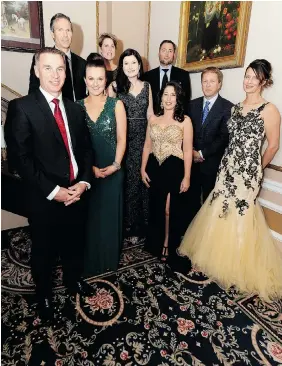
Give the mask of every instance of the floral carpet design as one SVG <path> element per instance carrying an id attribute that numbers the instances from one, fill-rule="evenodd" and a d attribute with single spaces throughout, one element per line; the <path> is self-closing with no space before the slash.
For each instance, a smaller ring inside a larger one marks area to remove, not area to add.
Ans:
<path id="1" fill-rule="evenodd" d="M 133 237 L 125 241 L 119 270 L 115 273 L 108 273 L 102 276 L 88 279 L 88 283 L 93 287 L 93 297 L 70 297 L 61 282 L 61 272 L 58 264 L 54 278 L 55 289 L 53 298 L 55 315 L 54 323 L 48 327 L 44 326 L 36 316 L 34 297 L 34 288 L 28 263 L 30 246 L 28 228 L 12 229 L 2 234 L 3 243 L 2 258 L 2 365 L 17 366 L 27 365 L 84 366 L 130 366 L 149 365 L 154 366 L 197 365 L 282 365 L 282 325 L 281 302 L 267 304 L 263 303 L 256 297 L 243 298 L 233 290 L 226 292 L 190 266 L 186 273 L 174 272 L 169 266 L 160 262 L 142 250 L 143 242 Z"/>

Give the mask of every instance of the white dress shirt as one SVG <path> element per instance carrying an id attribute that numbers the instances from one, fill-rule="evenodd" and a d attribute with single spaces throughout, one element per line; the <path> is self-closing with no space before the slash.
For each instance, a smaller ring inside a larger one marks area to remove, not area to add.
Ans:
<path id="1" fill-rule="evenodd" d="M 210 102 L 209 107 L 209 112 L 211 109 L 218 97 L 218 93 L 210 99 L 207 99 L 204 95 L 203 102 L 203 110 L 204 108 L 204 107 L 207 101 L 209 101 Z M 200 154 L 201 158 L 204 158 L 201 150 L 199 150 L 198 153 Z"/>
<path id="2" fill-rule="evenodd" d="M 219 94 L 218 93 L 210 99 L 207 99 L 204 95 L 203 102 L 203 110 L 204 108 L 204 107 L 207 101 L 211 102 L 210 103 L 209 106 L 209 112 L 217 99 Z"/>
<path id="3" fill-rule="evenodd" d="M 164 69 L 168 69 L 167 74 L 166 72 L 168 79 L 169 82 L 170 80 L 170 78 L 172 65 L 167 65 L 169 66 L 160 66 L 160 88 L 161 90 L 163 78 L 165 73 L 163 70 Z"/>
<path id="4" fill-rule="evenodd" d="M 66 131 L 68 143 L 70 150 L 70 155 L 71 161 L 73 168 L 74 174 L 74 178 L 76 178 L 78 173 L 78 168 L 77 163 L 74 156 L 72 144 L 69 129 L 67 117 L 64 105 L 62 98 L 62 92 L 56 99 L 60 100 L 59 101 L 59 106 L 62 113 Z M 53 114 L 54 115 L 55 108 L 55 104 L 51 101 L 54 99 L 54 96 L 45 91 L 40 85 L 40 90 L 43 95 L 46 99 Z M 61 187 L 57 185 L 54 189 L 47 197 L 48 200 L 52 200 L 58 192 L 60 188 Z M 90 184 L 87 182 L 80 181 L 86 184 L 88 189 L 90 188 Z"/>

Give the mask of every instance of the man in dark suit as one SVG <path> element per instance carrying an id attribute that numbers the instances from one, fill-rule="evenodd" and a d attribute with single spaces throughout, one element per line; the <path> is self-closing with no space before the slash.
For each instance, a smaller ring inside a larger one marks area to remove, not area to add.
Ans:
<path id="1" fill-rule="evenodd" d="M 67 98 L 73 101 L 84 99 L 86 95 L 86 88 L 84 80 L 86 61 L 81 57 L 70 51 L 70 47 L 73 33 L 72 23 L 69 17 L 61 13 L 57 13 L 51 18 L 50 25 L 51 34 L 55 44 L 55 48 L 62 51 L 65 55 L 66 61 L 66 79 L 62 89 L 63 97 Z M 38 89 L 39 87 L 39 79 L 36 77 L 34 69 L 35 61 L 33 56 L 33 59 L 30 71 L 29 94 Z"/>
<path id="2" fill-rule="evenodd" d="M 83 192 L 90 187 L 92 160 L 89 132 L 85 123 L 85 115 L 79 105 L 63 97 L 61 92 L 65 77 L 65 58 L 62 52 L 54 48 L 45 48 L 36 52 L 35 59 L 35 72 L 40 81 L 39 89 L 27 96 L 13 100 L 9 104 L 5 126 L 5 137 L 8 155 L 25 184 L 28 214 L 32 242 L 31 259 L 31 267 L 33 279 L 35 283 L 40 319 L 49 320 L 53 315 L 51 303 L 52 293 L 52 266 L 58 253 L 62 262 L 64 273 L 64 282 L 71 294 L 90 294 L 91 287 L 81 280 L 84 236 L 84 217 L 87 194 Z"/>
<path id="3" fill-rule="evenodd" d="M 160 90 L 165 86 L 168 81 L 176 81 L 181 84 L 183 90 L 185 95 L 184 105 L 187 110 L 191 95 L 191 89 L 189 72 L 179 68 L 173 66 L 176 50 L 176 45 L 170 40 L 163 40 L 160 45 L 159 50 L 159 58 L 160 66 L 145 73 L 143 78 L 150 83 L 152 91 L 153 99 L 153 103 L 154 113 L 158 113 L 160 104 L 159 97 Z"/>
<path id="4" fill-rule="evenodd" d="M 223 76 L 222 72 L 217 67 L 209 67 L 202 71 L 201 77 L 202 89 L 204 96 L 191 101 L 189 105 L 189 110 L 188 114 L 192 121 L 194 134 L 193 149 L 193 161 L 191 173 L 191 184 L 189 190 L 189 199 L 191 200 L 192 218 L 197 213 L 201 205 L 201 197 L 204 202 L 214 187 L 219 165 L 224 152 L 228 144 L 229 136 L 227 126 L 227 121 L 230 117 L 233 104 L 219 95 L 222 84 Z"/>

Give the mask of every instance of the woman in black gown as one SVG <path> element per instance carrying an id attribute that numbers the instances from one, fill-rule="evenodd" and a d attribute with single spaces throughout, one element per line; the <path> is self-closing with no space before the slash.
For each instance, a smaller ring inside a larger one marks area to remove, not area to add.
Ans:
<path id="1" fill-rule="evenodd" d="M 127 148 L 125 158 L 125 206 L 124 227 L 126 236 L 136 236 L 141 237 L 146 234 L 146 227 L 148 219 L 148 191 L 142 182 L 140 174 L 141 163 L 148 119 L 153 113 L 151 89 L 149 83 L 141 81 L 143 73 L 143 66 L 141 57 L 137 51 L 132 49 L 126 49 L 120 57 L 116 81 L 109 86 L 109 95 L 118 97 L 124 103 L 127 116 Z"/>
<path id="2" fill-rule="evenodd" d="M 148 124 L 145 143 L 143 151 L 141 171 L 142 180 L 149 189 L 149 219 L 148 232 L 145 249 L 165 261 L 169 255 L 172 260 L 176 255 L 176 250 L 187 225 L 185 211 L 189 208 L 184 196 L 190 185 L 190 174 L 192 158 L 193 131 L 190 118 L 184 115 L 181 86 L 176 82 L 168 82 L 165 87 L 161 92 L 161 104 L 160 113 L 156 116 L 151 117 Z"/>
<path id="3" fill-rule="evenodd" d="M 116 52 L 117 44 L 117 39 L 113 34 L 109 33 L 104 33 L 99 36 L 99 42 L 98 42 L 100 50 L 100 53 L 104 59 L 105 64 L 106 68 L 106 90 L 110 84 L 116 79 L 117 73 L 117 66 L 114 61 Z"/>

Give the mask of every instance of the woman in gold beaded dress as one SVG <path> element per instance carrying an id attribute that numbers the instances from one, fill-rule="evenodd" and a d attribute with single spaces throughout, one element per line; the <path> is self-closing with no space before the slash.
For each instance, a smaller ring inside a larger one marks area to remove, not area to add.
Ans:
<path id="1" fill-rule="evenodd" d="M 243 85 L 246 96 L 245 100 L 233 107 L 232 114 L 227 124 L 230 135 L 230 140 L 221 162 L 215 187 L 190 225 L 178 250 L 179 254 L 183 256 L 188 256 L 197 268 L 226 288 L 236 286 L 239 291 L 249 293 L 257 294 L 266 301 L 282 297 L 282 254 L 271 234 L 267 225 L 261 208 L 257 199 L 263 176 L 263 170 L 272 160 L 279 147 L 280 122 L 281 118 L 277 108 L 262 97 L 262 90 L 273 83 L 271 76 L 271 66 L 269 62 L 263 59 L 253 61 L 246 69 Z M 268 143 L 262 157 L 260 153 L 265 136 Z"/>
<path id="2" fill-rule="evenodd" d="M 184 113 L 183 104 L 182 100 L 183 96 L 182 90 L 179 84 L 175 82 L 169 82 L 161 93 L 161 108 L 158 116 L 152 116 L 149 120 L 144 148 L 143 150 L 141 172 L 142 180 L 149 189 L 149 221 L 145 249 L 165 261 L 169 255 L 172 256 L 176 253 L 176 248 L 187 225 L 185 212 L 186 211 L 184 196 L 190 185 L 190 174 L 192 158 L 192 151 L 193 131 L 191 121 Z"/>

